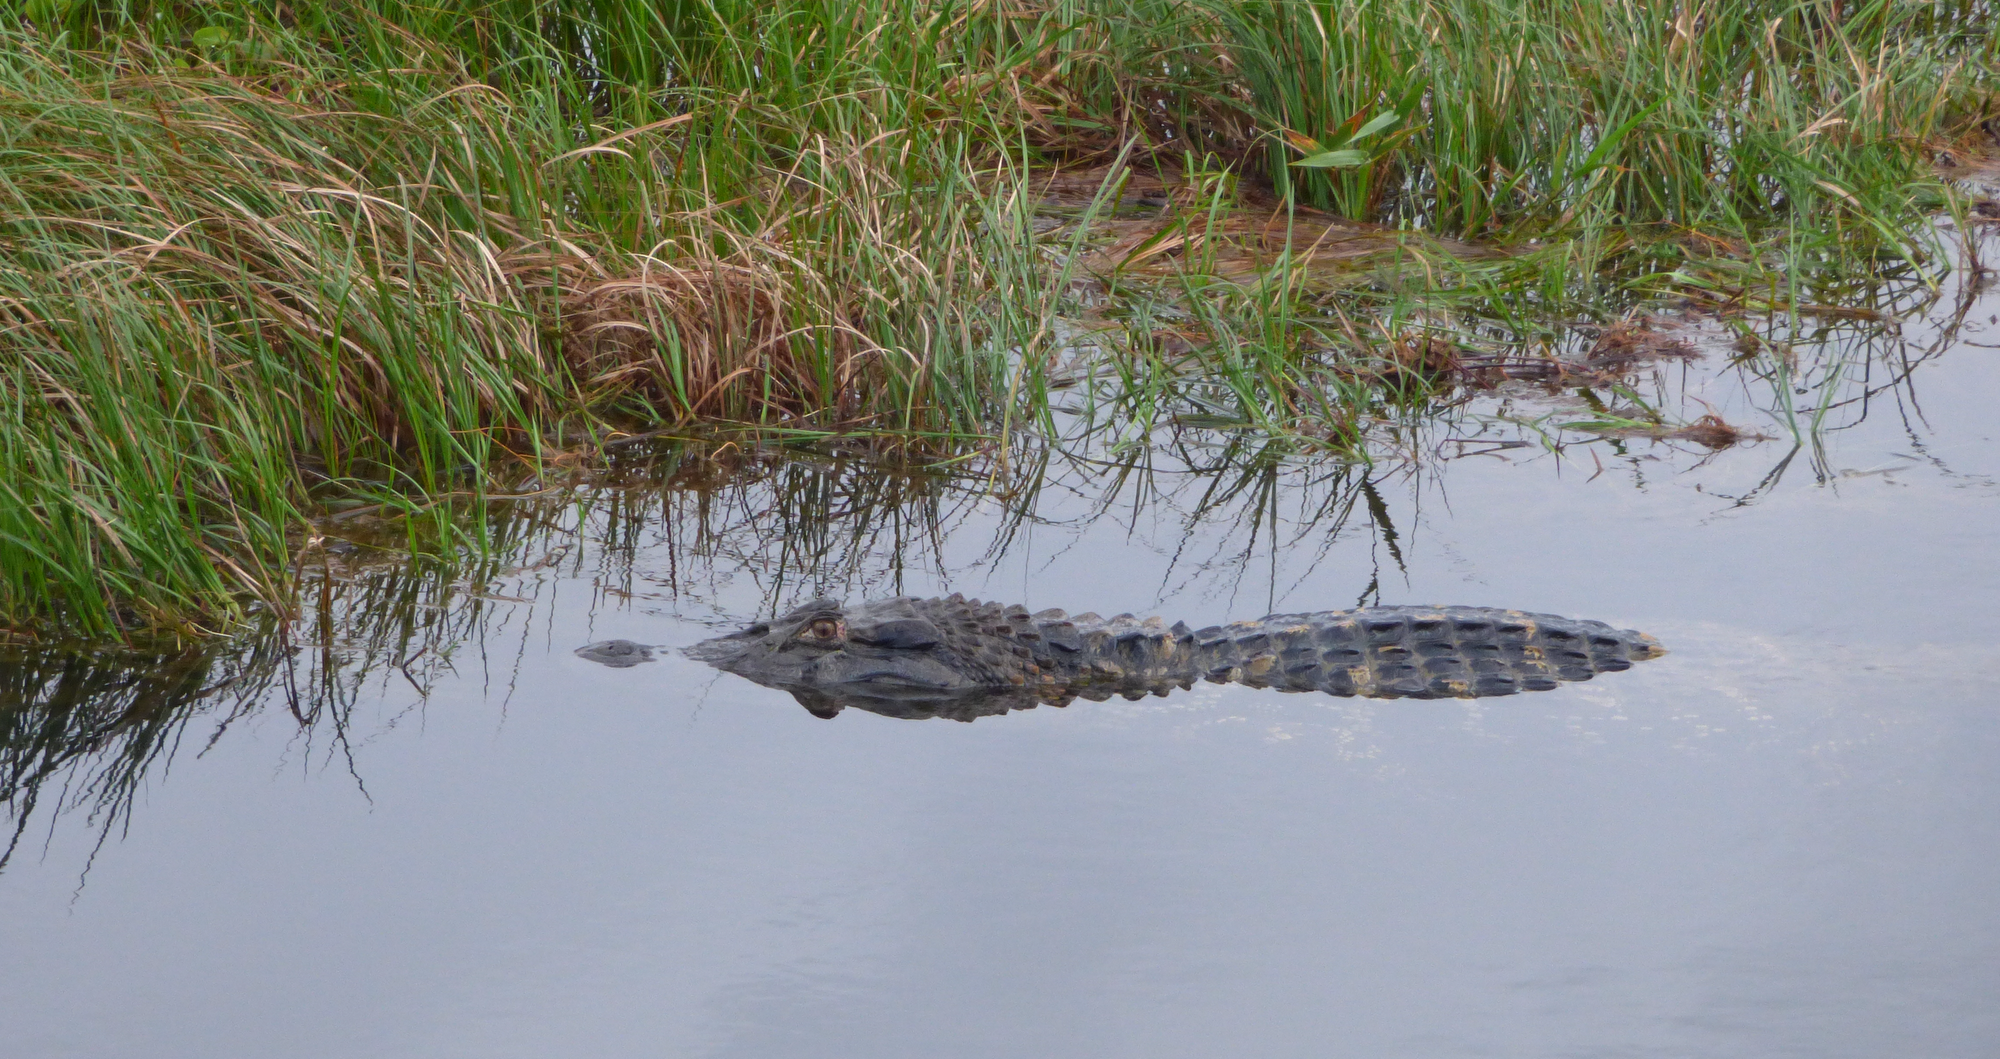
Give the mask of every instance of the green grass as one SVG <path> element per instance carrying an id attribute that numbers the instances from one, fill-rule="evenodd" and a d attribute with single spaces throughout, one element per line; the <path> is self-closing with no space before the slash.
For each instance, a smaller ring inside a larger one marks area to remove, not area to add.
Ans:
<path id="1" fill-rule="evenodd" d="M 1727 306 L 1835 304 L 1883 273 L 1925 278 L 1947 267 L 1923 218 L 1951 200 L 1927 171 L 1927 152 L 1971 142 L 1995 107 L 1996 43 L 1983 0 L 1855 5 L 1728 0 L 1693 7 L 1534 0 L 1079 0 L 1007 5 L 924 0 L 601 0 L 580 4 L 222 3 L 198 5 L 35 0 L 0 4 L 0 628 L 102 637 L 223 632 L 259 611 L 291 615 L 300 549 L 324 504 L 358 497 L 404 509 L 411 546 L 481 545 L 494 470 L 575 452 L 612 431 L 727 426 L 797 437 L 863 433 L 947 458 L 1047 426 L 1066 385 L 1139 438 L 1168 414 L 1359 453 L 1371 423 L 1423 412 L 1430 391 L 1409 357 L 1443 335 L 1496 327 L 1524 339 L 1665 294 Z M 1054 167 L 1112 164 L 1186 177 L 1185 195 L 1157 217 L 1186 247 L 1083 291 L 1117 199 L 1065 212 L 1041 203 L 1036 180 Z M 1207 250 L 1259 197 L 1415 232 L 1403 250 L 1329 268 L 1298 246 L 1233 271 Z M 1089 364 L 1065 366 L 1067 322 L 1093 315 L 1106 327 Z M 1506 255 L 1441 252 L 1434 236 L 1503 244 Z M 1194 336 L 1185 351 L 1160 346 L 1162 326 Z"/>
<path id="2" fill-rule="evenodd" d="M 1270 137 L 1268 171 L 1305 200 L 1352 216 L 1403 219 L 1454 234 L 1549 237 L 1622 225 L 1656 225 L 1740 233 L 1792 218 L 1809 219 L 1805 234 L 1830 223 L 1881 252 L 1903 253 L 1909 243 L 1899 229 L 1911 200 L 1931 197 L 1918 162 L 1942 123 L 1978 100 L 1978 79 L 1959 77 L 1966 63 L 1991 63 L 1995 39 L 1984 4 L 1826 3 L 1756 0 L 1709 4 L 1551 3 L 1546 0 L 1441 0 L 1386 4 L 1354 0 L 1256 0 L 1214 5 Z M 1347 166 L 1302 169 L 1299 164 L 1327 147 L 1352 150 Z"/>

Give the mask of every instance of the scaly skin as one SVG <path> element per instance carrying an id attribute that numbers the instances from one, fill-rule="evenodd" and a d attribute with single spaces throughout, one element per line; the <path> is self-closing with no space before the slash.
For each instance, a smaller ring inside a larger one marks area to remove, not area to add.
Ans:
<path id="1" fill-rule="evenodd" d="M 1079 697 L 1100 702 L 1116 694 L 1134 700 L 1202 680 L 1375 698 L 1473 698 L 1555 688 L 1559 682 L 1586 680 L 1666 653 L 1653 637 L 1596 622 L 1492 608 L 1399 606 L 1277 615 L 1199 630 L 1126 615 L 1108 619 L 952 597 L 937 599 L 905 597 L 852 607 L 820 599 L 772 621 L 687 648 L 687 655 L 762 684 L 790 691 L 815 715 L 830 717 L 849 705 L 899 717 L 946 716 L 963 720 L 1043 704 L 1063 706 Z M 581 649 L 585 657 L 614 652 L 610 644 Z"/>

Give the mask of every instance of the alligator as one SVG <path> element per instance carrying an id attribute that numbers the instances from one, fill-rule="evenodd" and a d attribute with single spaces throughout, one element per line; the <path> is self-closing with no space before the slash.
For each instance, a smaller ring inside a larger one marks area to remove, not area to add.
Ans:
<path id="1" fill-rule="evenodd" d="M 1598 622 L 1495 608 L 1455 606 L 1380 606 L 1341 611 L 1281 614 L 1200 629 L 1122 614 L 1112 618 L 983 602 L 956 594 L 943 598 L 902 597 L 851 607 L 819 598 L 782 616 L 684 649 L 687 656 L 767 686 L 788 691 L 813 715 L 830 719 L 848 705 L 898 718 L 945 717 L 964 720 L 1042 705 L 1065 706 L 1077 698 L 1101 702 L 1115 695 L 1133 701 L 1191 687 L 1196 680 L 1370 698 L 1471 698 L 1550 689 L 1667 653 L 1652 636 Z M 576 654 L 621 668 L 651 658 L 648 647 L 620 640 L 587 645 Z"/>

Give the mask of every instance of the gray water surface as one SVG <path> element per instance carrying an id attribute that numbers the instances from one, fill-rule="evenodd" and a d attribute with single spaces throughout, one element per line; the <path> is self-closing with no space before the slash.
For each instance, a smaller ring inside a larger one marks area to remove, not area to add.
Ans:
<path id="1" fill-rule="evenodd" d="M 762 465 L 723 489 L 653 488 L 553 508 L 520 533 L 512 570 L 402 599 L 417 639 L 302 651 L 306 674 L 332 678 L 339 710 L 295 714 L 281 685 L 244 708 L 192 706 L 119 813 L 92 800 L 89 756 L 49 782 L 0 886 L 0 1055 L 12 1057 L 757 1057 L 1814 1057 L 2000 1055 L 2000 430 L 2000 299 L 1952 286 L 1894 342 L 1834 334 L 1805 362 L 1822 376 L 1772 382 L 1710 357 L 1649 369 L 1640 390 L 1768 436 L 1716 452 L 1685 443 L 1577 441 L 1551 453 L 1522 418 L 1562 419 L 1560 395 L 1502 392 L 1413 438 L 1414 461 L 1363 468 L 1193 448 L 1149 454 L 1150 475 L 1113 453 L 1051 460 L 1038 494 L 1000 499 L 977 481 L 880 477 L 838 460 Z M 682 645 L 821 591 L 858 598 L 956 591 L 1038 607 L 1161 614 L 1193 624 L 1382 601 L 1495 605 L 1589 617 L 1650 631 L 1673 651 L 1664 659 L 1548 693 L 1463 702 L 1345 700 L 1209 684 L 1168 698 L 1044 708 L 965 723 L 808 715 L 787 696 L 676 656 L 617 671 L 572 656 L 577 645 L 609 637 Z M 329 584 L 328 608 L 384 606 L 401 584 L 358 572 Z"/>

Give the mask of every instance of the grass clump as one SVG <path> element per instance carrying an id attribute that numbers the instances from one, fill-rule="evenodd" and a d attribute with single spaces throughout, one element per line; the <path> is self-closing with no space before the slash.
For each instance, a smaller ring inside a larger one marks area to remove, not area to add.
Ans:
<path id="1" fill-rule="evenodd" d="M 589 98 L 582 86 L 514 85 L 512 95 L 476 79 L 462 57 L 374 24 L 381 39 L 345 58 L 315 39 L 286 38 L 281 61 L 234 71 L 134 40 L 83 53 L 12 28 L 0 36 L 0 376 L 0 615 L 12 623 L 56 613 L 89 635 L 178 623 L 247 598 L 283 609 L 287 560 L 316 495 L 360 488 L 422 494 L 480 486 L 480 471 L 505 452 L 527 455 L 588 413 L 970 432 L 981 425 L 982 365 L 969 313 L 1005 261 L 968 198 L 938 183 L 966 177 L 959 144 L 930 144 L 891 173 L 879 147 L 821 134 L 762 186 L 737 178 L 725 203 L 692 203 L 710 159 L 659 153 L 659 132 L 579 135 L 566 105 Z M 924 186 L 902 183 L 920 161 L 939 173 Z M 357 85 L 368 56 L 393 69 Z"/>
<path id="2" fill-rule="evenodd" d="M 32 0 L 0 5 L 0 627 L 106 636 L 224 629 L 254 606 L 287 615 L 300 547 L 323 504 L 356 496 L 417 510 L 449 493 L 483 494 L 496 461 L 538 461 L 609 431 L 714 422 L 805 432 L 871 432 L 952 450 L 1048 419 L 1052 390 L 1081 378 L 1125 414 L 1192 413 L 1355 452 L 1370 421 L 1422 399 L 1438 319 L 1535 321 L 1605 311 L 1656 291 L 1807 290 L 1892 262 L 1927 261 L 1918 221 L 1945 195 L 1925 169 L 1926 151 L 1967 140 L 1993 109 L 1995 46 L 1983 0 L 1928 3 L 1736 0 L 1676 6 L 1534 0 L 1072 0 L 1007 5 L 946 0 L 596 0 L 586 4 L 337 2 L 188 4 Z M 1094 166 L 1114 185 L 1065 210 L 1046 197 L 1051 171 Z M 1425 234 L 1379 238 L 1383 254 L 1323 254 L 1329 232 L 1352 221 Z M 1162 202 L 1135 211 L 1118 190 L 1137 175 L 1166 176 Z M 1095 316 L 1094 362 L 1075 365 L 1072 321 Z M 1121 217 L 1133 239 L 1107 258 Z"/>
<path id="3" fill-rule="evenodd" d="M 1900 245 L 1909 205 L 1937 199 L 1918 162 L 1946 121 L 1964 115 L 1990 85 L 1961 75 L 1993 61 L 1994 38 L 1985 4 L 1842 3 L 1759 0 L 1704 4 L 1550 3 L 1545 0 L 1254 0 L 1215 6 L 1262 120 L 1269 129 L 1267 168 L 1282 189 L 1351 217 L 1407 221 L 1452 234 L 1541 237 L 1614 225 L 1658 224 L 1735 234 L 1795 224 L 1808 234 L 1842 216 L 1845 234 Z"/>

